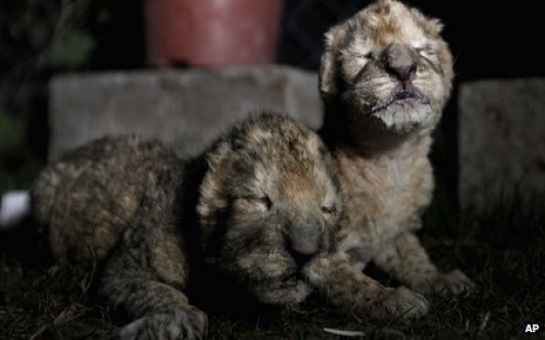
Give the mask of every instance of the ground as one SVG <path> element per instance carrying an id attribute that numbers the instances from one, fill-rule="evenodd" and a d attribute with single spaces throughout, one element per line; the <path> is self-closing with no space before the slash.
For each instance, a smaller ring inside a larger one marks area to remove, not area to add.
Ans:
<path id="1" fill-rule="evenodd" d="M 539 324 L 542 330 L 537 335 L 545 336 L 545 294 L 542 288 L 545 281 L 545 258 L 542 248 L 545 243 L 545 210 L 543 206 L 514 204 L 510 206 L 493 209 L 488 214 L 457 213 L 439 204 L 434 204 L 425 216 L 425 226 L 421 236 L 432 257 L 441 268 L 450 269 L 459 267 L 478 284 L 479 290 L 468 297 L 452 299 L 446 298 L 433 298 L 431 312 L 422 319 L 406 322 L 396 320 L 380 323 L 360 319 L 355 316 L 338 315 L 328 310 L 316 299 L 297 310 L 285 311 L 257 311 L 252 318 L 226 312 L 210 314 L 210 339 L 343 339 L 348 338 L 327 333 L 324 328 L 364 332 L 366 339 L 437 338 L 443 339 L 460 338 L 509 339 L 526 337 L 525 331 L 527 324 Z M 0 339 L 103 339 L 111 337 L 117 328 L 107 312 L 92 296 L 92 274 L 78 275 L 71 269 L 57 267 L 41 254 L 39 247 L 25 248 L 25 243 L 36 244 L 22 230 L 9 234 L 0 234 Z M 383 283 L 396 285 L 383 275 Z"/>

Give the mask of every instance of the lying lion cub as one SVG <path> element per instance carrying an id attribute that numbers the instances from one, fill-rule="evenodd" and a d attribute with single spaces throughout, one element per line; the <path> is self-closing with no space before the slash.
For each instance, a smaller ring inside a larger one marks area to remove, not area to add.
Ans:
<path id="1" fill-rule="evenodd" d="M 335 233 L 341 206 L 334 164 L 318 136 L 308 129 L 281 115 L 259 113 L 237 124 L 199 157 L 190 161 L 181 161 L 159 142 L 130 136 L 100 139 L 73 151 L 41 173 L 32 190 L 32 203 L 37 220 L 48 226 L 52 249 L 58 261 L 85 265 L 95 262 L 104 266 L 98 289 L 108 302 L 127 313 L 131 322 L 121 329 L 121 338 L 196 339 L 207 334 L 207 315 L 191 304 L 186 293 L 189 283 L 206 267 L 224 274 L 264 303 L 285 306 L 299 304 L 313 291 L 321 292 L 331 304 L 339 309 L 367 315 L 369 301 L 358 299 L 366 285 L 364 276 L 356 271 L 335 252 Z M 387 316 L 412 310 L 412 304 L 401 308 L 392 302 L 407 291 L 390 291 L 377 300 L 374 309 Z"/>

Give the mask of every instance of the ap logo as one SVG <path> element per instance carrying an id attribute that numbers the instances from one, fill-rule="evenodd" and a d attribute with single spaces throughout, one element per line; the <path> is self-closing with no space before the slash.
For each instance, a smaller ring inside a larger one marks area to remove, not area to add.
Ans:
<path id="1" fill-rule="evenodd" d="M 539 324 L 527 324 L 525 328 L 525 333 L 536 333 L 539 329 Z"/>

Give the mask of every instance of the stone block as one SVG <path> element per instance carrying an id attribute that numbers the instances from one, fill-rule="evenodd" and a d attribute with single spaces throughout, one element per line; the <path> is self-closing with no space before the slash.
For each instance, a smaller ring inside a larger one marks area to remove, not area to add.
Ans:
<path id="1" fill-rule="evenodd" d="M 50 138 L 48 157 L 50 161 L 57 159 L 62 152 L 104 135 L 134 132 L 149 136 L 154 136 L 173 146 L 180 155 L 185 157 L 197 154 L 231 123 L 254 111 L 265 110 L 287 113 L 313 129 L 321 124 L 321 105 L 317 88 L 317 74 L 285 66 L 274 65 L 260 67 L 207 70 L 203 69 L 175 70 L 154 70 L 60 75 L 53 78 L 50 84 L 50 106 L 49 110 Z"/>
<path id="2" fill-rule="evenodd" d="M 545 193 L 545 78 L 529 78 L 527 79 L 495 80 L 485 80 L 465 83 L 461 85 L 458 101 L 459 115 L 459 141 L 458 145 L 459 155 L 459 194 L 461 207 L 479 210 L 501 203 L 509 203 L 513 200 L 541 199 Z"/>

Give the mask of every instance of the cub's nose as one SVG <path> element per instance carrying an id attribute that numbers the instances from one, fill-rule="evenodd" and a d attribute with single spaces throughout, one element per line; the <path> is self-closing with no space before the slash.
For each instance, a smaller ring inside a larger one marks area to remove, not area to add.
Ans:
<path id="1" fill-rule="evenodd" d="M 384 52 L 384 58 L 385 66 L 388 72 L 403 82 L 410 80 L 416 72 L 417 66 L 411 51 L 410 51 L 408 47 L 398 43 L 392 43 Z"/>
<path id="2" fill-rule="evenodd" d="M 319 227 L 309 224 L 300 224 L 291 227 L 287 242 L 289 252 L 293 258 L 299 265 L 303 265 L 310 261 L 320 250 L 321 236 Z"/>

